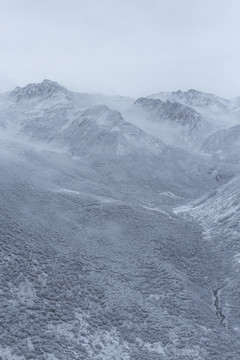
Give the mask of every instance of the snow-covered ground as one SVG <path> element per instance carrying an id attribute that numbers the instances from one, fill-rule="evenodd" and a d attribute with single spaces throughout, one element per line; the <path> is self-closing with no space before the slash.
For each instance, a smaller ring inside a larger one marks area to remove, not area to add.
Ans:
<path id="1" fill-rule="evenodd" d="M 202 148 L 213 131 L 205 129 L 206 117 L 203 111 L 197 115 L 196 102 L 201 100 L 206 113 L 215 109 L 225 115 L 234 109 L 236 117 L 239 102 L 226 100 L 202 94 L 191 92 L 191 101 L 173 93 L 161 98 L 165 112 L 157 111 L 157 119 L 144 118 L 144 122 L 165 121 L 166 110 L 173 129 L 177 127 L 174 136 L 181 138 L 178 126 L 189 128 L 197 120 L 198 134 L 197 141 L 191 130 L 185 134 L 186 146 L 179 140 L 179 147 L 164 142 L 164 134 L 144 128 L 142 115 L 138 118 L 133 99 L 74 93 L 46 79 L 40 84 L 31 84 L 0 96 L 0 253 L 0 357 L 5 360 L 46 359 L 123 360 L 236 360 L 240 358 L 240 337 L 239 266 L 240 262 L 239 227 L 239 165 Z M 235 151 L 222 144 L 218 135 L 218 145 L 228 153 Z M 187 145 L 198 141 L 198 146 Z M 179 105 L 170 105 L 171 100 Z"/>

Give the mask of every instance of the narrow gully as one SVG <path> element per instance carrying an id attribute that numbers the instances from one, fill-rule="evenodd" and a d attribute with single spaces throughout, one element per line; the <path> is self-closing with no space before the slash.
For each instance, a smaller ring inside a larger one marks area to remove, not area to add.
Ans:
<path id="1" fill-rule="evenodd" d="M 225 327 L 226 327 L 226 324 L 224 322 L 226 317 L 225 316 L 222 311 L 221 306 L 220 308 L 219 295 L 219 290 L 221 289 L 217 288 L 216 290 L 213 290 L 214 300 L 215 298 L 214 303 L 214 305 L 216 309 L 216 314 L 220 320 L 220 324 Z"/>

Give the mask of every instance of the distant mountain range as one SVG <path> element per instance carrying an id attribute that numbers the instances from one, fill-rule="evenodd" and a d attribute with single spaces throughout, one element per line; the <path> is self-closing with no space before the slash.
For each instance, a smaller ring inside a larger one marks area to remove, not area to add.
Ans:
<path id="1" fill-rule="evenodd" d="M 167 101 L 168 100 L 173 102 L 177 102 L 182 104 L 193 108 L 206 115 L 206 114 L 214 116 L 214 115 L 218 115 L 222 116 L 226 113 L 234 113 L 236 110 L 239 114 L 240 97 L 229 100 L 219 97 L 213 94 L 206 93 L 192 89 L 185 92 L 179 90 L 175 92 L 161 92 L 157 94 L 150 95 L 149 97 L 155 99 L 159 99 L 163 101 Z"/>

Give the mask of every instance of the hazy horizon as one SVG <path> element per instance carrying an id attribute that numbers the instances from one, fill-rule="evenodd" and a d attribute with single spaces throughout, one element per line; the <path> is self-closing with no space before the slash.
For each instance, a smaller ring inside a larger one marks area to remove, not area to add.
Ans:
<path id="1" fill-rule="evenodd" d="M 240 52 L 235 39 L 240 29 L 239 19 L 240 3 L 234 0 L 203 0 L 199 3 L 188 0 L 133 0 L 129 1 L 91 0 L 87 2 L 74 0 L 56 0 L 36 2 L 28 0 L 2 0 L 0 6 L 0 42 L 3 55 L 0 60 L 1 70 L 0 93 L 11 90 L 17 86 L 24 86 L 30 83 L 40 82 L 46 78 L 57 82 L 74 91 L 95 93 L 114 94 L 137 97 L 164 91 L 171 91 L 195 89 L 227 98 L 232 98 L 240 96 L 239 72 Z"/>

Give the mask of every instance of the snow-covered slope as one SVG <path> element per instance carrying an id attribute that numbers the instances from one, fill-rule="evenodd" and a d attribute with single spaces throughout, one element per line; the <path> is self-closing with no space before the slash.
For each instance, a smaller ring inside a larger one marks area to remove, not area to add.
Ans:
<path id="1" fill-rule="evenodd" d="M 204 141 L 201 147 L 201 151 L 206 154 L 210 154 L 215 164 L 219 164 L 219 166 L 224 167 L 227 171 L 231 172 L 236 175 L 239 175 L 240 171 L 240 124 L 232 127 L 225 129 L 220 130 L 207 137 Z"/>
<path id="2" fill-rule="evenodd" d="M 240 246 L 239 242 L 240 230 L 240 177 L 238 176 L 229 182 L 213 192 L 202 197 L 189 205 L 178 208 L 175 213 L 182 213 L 198 220 L 204 226 L 204 236 L 207 242 L 215 253 L 215 261 L 210 265 L 212 273 L 211 277 L 212 287 L 215 288 L 215 296 L 217 293 L 217 299 L 218 307 L 221 308 L 220 319 L 225 326 L 237 336 L 240 337 L 239 315 L 240 317 L 240 282 L 239 278 L 240 264 Z"/>
<path id="3" fill-rule="evenodd" d="M 198 199 L 189 205 L 185 206 L 179 208 L 179 211 L 185 211 L 189 212 L 193 216 L 201 221 L 206 227 L 211 229 L 220 233 L 224 233 L 229 236 L 229 240 L 233 235 L 235 239 L 238 239 L 240 231 L 240 225 L 239 221 L 240 213 L 240 193 L 239 191 L 240 177 L 238 176 L 212 192 Z"/>
<path id="4" fill-rule="evenodd" d="M 220 130 L 207 137 L 204 141 L 202 145 L 201 150 L 211 154 L 218 153 L 223 156 L 236 156 L 239 154 L 240 146 L 240 125 L 238 125 L 225 129 Z M 232 160 L 234 161 L 234 157 Z"/>
<path id="5" fill-rule="evenodd" d="M 205 281 L 207 263 L 214 259 L 202 240 L 200 227 L 158 207 L 150 208 L 143 193 L 139 194 L 146 205 L 130 204 L 130 189 L 124 193 L 129 196 L 127 201 L 117 200 L 117 191 L 110 193 L 111 183 L 107 184 L 100 180 L 96 168 L 87 168 L 86 164 L 66 154 L 4 139 L 1 143 L 0 164 L 1 169 L 0 184 L 0 222 L 1 260 L 0 283 L 1 339 L 0 348 L 2 359 L 68 359 L 74 360 L 161 359 L 165 360 L 186 359 L 191 360 L 202 359 L 223 360 L 227 358 L 234 360 L 240 356 L 239 344 L 226 329 L 221 326 L 212 306 L 212 293 Z"/>

